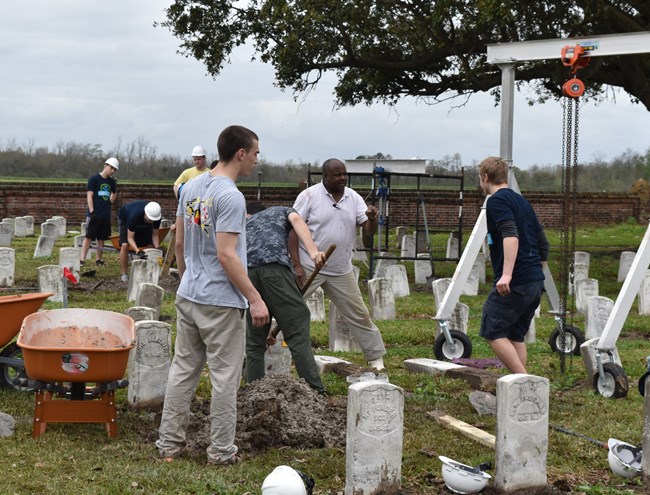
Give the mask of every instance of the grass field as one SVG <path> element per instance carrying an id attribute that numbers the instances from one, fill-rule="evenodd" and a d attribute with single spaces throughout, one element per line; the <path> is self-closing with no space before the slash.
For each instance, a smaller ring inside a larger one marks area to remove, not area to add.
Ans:
<path id="1" fill-rule="evenodd" d="M 109 439 L 101 425 L 65 424 L 48 426 L 47 432 L 37 440 L 31 438 L 34 398 L 33 394 L 0 389 L 0 411 L 10 414 L 18 421 L 14 436 L 0 440 L 0 461 L 3 479 L 0 486 L 1 494 L 183 494 L 258 495 L 263 478 L 278 464 L 289 464 L 313 476 L 317 482 L 314 495 L 342 494 L 345 484 L 345 449 L 278 449 L 257 455 L 245 455 L 244 463 L 227 468 L 205 467 L 205 457 L 187 457 L 170 464 L 160 462 L 153 444 L 146 437 L 156 436 L 153 414 L 126 409 L 126 390 L 118 390 L 118 439 Z M 403 494 L 414 495 L 448 493 L 441 480 L 439 454 L 473 465 L 494 459 L 494 451 L 436 424 L 426 413 L 436 409 L 494 434 L 495 417 L 478 415 L 467 399 L 471 389 L 466 383 L 448 378 L 406 373 L 402 365 L 404 358 L 432 358 L 436 324 L 431 318 L 436 313 L 430 288 L 412 288 L 411 296 L 396 301 L 397 320 L 377 322 L 389 352 L 385 358 L 389 380 L 405 390 L 405 420 L 402 477 Z M 643 429 L 643 399 L 636 390 L 637 379 L 646 371 L 646 358 L 650 353 L 650 316 L 639 316 L 634 304 L 617 345 L 631 388 L 626 399 L 606 399 L 594 393 L 579 357 L 567 358 L 565 372 L 560 372 L 560 356 L 551 352 L 547 340 L 556 325 L 544 299 L 540 318 L 536 320 L 537 341 L 529 345 L 529 372 L 551 380 L 550 422 L 602 441 L 614 437 L 640 446 Z M 584 440 L 550 430 L 549 435 L 548 466 L 549 484 L 569 485 L 575 494 L 604 495 L 648 493 L 640 479 L 627 480 L 614 476 L 608 468 L 606 451 Z M 577 230 L 576 249 L 591 252 L 591 277 L 599 280 L 600 294 L 615 300 L 622 284 L 616 281 L 620 251 L 637 249 L 645 231 L 646 225 L 624 225 Z M 111 284 L 87 290 L 101 280 L 117 280 L 119 274 L 117 252 L 106 252 L 107 266 L 100 268 L 94 279 L 81 279 L 86 290 L 70 290 L 69 307 L 90 307 L 122 312 L 132 304 L 126 301 L 126 290 Z M 33 260 L 36 237 L 16 240 L 16 287 L 35 287 L 37 266 L 57 263 L 57 257 Z M 492 280 L 488 280 L 477 297 L 462 296 L 460 300 L 470 307 L 469 333 L 475 358 L 493 357 L 490 349 L 478 335 L 481 307 Z M 361 354 L 329 352 L 327 323 L 315 322 L 312 326 L 312 340 L 316 353 L 339 356 L 359 365 L 365 364 Z M 323 378 L 331 396 L 345 397 L 348 383 L 336 374 L 326 373 Z M 174 294 L 166 293 L 161 317 L 175 327 Z M 437 277 L 451 277 L 456 264 L 442 261 L 434 266 Z M 550 266 L 555 274 L 558 269 L 558 250 L 553 248 Z M 199 397 L 206 398 L 210 389 L 205 378 L 199 388 Z M 56 248 L 72 245 L 73 233 L 57 242 Z M 437 249 L 442 251 L 447 236 L 439 235 L 433 241 Z M 584 318 L 576 314 L 571 323 L 584 330 Z M 557 232 L 548 232 L 553 247 L 559 245 Z M 45 303 L 48 309 L 59 308 L 61 304 Z M 410 277 L 413 273 L 412 264 L 406 263 Z M 362 266 L 362 280 L 368 271 Z"/>

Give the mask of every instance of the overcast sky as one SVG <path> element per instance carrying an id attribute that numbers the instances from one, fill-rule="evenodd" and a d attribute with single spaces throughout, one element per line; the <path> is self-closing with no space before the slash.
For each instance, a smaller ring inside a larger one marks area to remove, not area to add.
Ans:
<path id="1" fill-rule="evenodd" d="M 316 89 L 295 103 L 291 91 L 283 92 L 274 87 L 273 68 L 251 60 L 246 48 L 236 51 L 231 63 L 215 81 L 207 75 L 202 63 L 177 54 L 178 40 L 165 28 L 153 28 L 153 22 L 165 20 L 163 9 L 170 4 L 170 0 L 56 0 L 23 0 L 2 3 L 0 10 L 0 148 L 13 139 L 19 146 L 29 142 L 52 149 L 56 142 L 99 143 L 108 152 L 118 141 L 131 142 L 142 137 L 160 153 L 188 156 L 194 144 L 204 144 L 211 156 L 216 155 L 216 137 L 225 126 L 238 123 L 258 132 L 262 157 L 272 162 L 303 161 L 320 163 L 331 156 L 346 159 L 379 152 L 401 158 L 437 159 L 460 152 L 464 165 L 499 152 L 500 111 L 488 94 L 474 95 L 464 107 L 453 109 L 450 104 L 429 105 L 406 98 L 394 108 L 380 105 L 335 109 L 331 76 Z M 643 153 L 650 147 L 648 136 L 649 114 L 642 105 L 633 105 L 622 91 L 616 95 L 617 102 L 597 106 L 588 102 L 581 108 L 580 147 L 580 161 L 614 158 L 629 149 Z M 513 158 L 518 167 L 560 163 L 562 106 L 555 102 L 529 107 L 521 94 L 515 102 Z"/>

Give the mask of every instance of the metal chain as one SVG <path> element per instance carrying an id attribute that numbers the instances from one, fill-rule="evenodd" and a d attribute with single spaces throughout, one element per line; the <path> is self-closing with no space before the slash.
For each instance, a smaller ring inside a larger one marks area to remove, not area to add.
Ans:
<path id="1" fill-rule="evenodd" d="M 577 216 L 577 183 L 578 159 L 579 107 L 577 100 L 573 98 L 565 98 L 563 103 L 562 158 L 562 181 L 561 188 L 563 200 L 562 207 L 562 218 L 560 266 L 560 306 L 559 311 L 560 349 L 560 369 L 563 374 L 566 369 L 566 356 L 564 351 L 566 344 L 567 315 L 572 325 L 575 302 L 575 296 L 570 300 L 568 296 L 570 287 L 574 287 L 574 259 Z"/>

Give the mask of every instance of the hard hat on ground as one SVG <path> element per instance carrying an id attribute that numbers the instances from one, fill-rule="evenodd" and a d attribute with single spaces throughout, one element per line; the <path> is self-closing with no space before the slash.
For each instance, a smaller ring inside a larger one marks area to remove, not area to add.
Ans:
<path id="1" fill-rule="evenodd" d="M 157 221 L 161 219 L 161 208 L 159 204 L 155 202 L 150 202 L 145 205 L 144 211 L 147 217 L 152 221 Z"/>
<path id="2" fill-rule="evenodd" d="M 311 495 L 315 482 L 312 478 L 288 466 L 281 465 L 275 468 L 265 479 L 262 486 L 262 495 Z"/>
<path id="3" fill-rule="evenodd" d="M 200 145 L 196 145 L 192 150 L 191 156 L 194 157 L 205 156 L 207 155 L 206 151 L 204 147 Z"/>
<path id="4" fill-rule="evenodd" d="M 109 157 L 104 163 L 116 169 L 117 170 L 119 170 L 119 162 L 116 158 L 112 157 Z"/>

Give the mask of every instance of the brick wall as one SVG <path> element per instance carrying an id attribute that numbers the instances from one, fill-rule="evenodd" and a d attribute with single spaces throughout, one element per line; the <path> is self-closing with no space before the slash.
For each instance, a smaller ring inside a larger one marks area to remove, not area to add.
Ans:
<path id="1" fill-rule="evenodd" d="M 28 183 L 0 183 L 0 218 L 33 215 L 37 224 L 55 215 L 65 216 L 70 223 L 82 222 L 85 214 L 85 184 L 48 184 Z M 630 218 L 645 222 L 648 209 L 637 194 L 617 193 L 584 193 L 577 196 L 577 225 L 603 225 L 623 222 Z M 428 227 L 431 231 L 456 229 L 459 221 L 459 193 L 446 191 L 422 191 L 421 198 L 426 211 Z M 126 185 L 120 184 L 118 188 L 118 198 L 114 210 L 114 215 L 122 204 L 139 199 L 155 200 L 162 205 L 164 218 L 175 218 L 176 203 L 171 186 Z M 415 191 L 392 190 L 389 204 L 389 226 L 412 226 L 416 224 L 416 215 L 420 215 L 419 224 L 423 228 L 422 209 Z M 542 223 L 548 228 L 557 228 L 561 227 L 562 199 L 561 194 L 533 192 L 524 194 L 534 207 Z M 471 231 L 484 200 L 482 193 L 474 190 L 464 192 L 462 215 L 463 229 Z M 300 191 L 298 187 L 286 188 L 262 188 L 261 199 L 267 205 L 291 205 Z M 255 200 L 257 196 L 257 187 L 241 187 L 247 200 Z M 370 190 L 358 188 L 358 192 L 365 198 Z"/>

